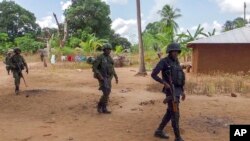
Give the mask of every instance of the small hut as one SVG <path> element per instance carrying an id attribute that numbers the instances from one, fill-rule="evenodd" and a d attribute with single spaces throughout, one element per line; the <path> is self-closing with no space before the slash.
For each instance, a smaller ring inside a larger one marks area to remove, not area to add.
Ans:
<path id="1" fill-rule="evenodd" d="M 188 47 L 193 49 L 192 60 L 192 69 L 194 73 L 209 73 L 218 72 L 233 73 L 242 71 L 246 72 L 250 71 L 250 26 L 245 26 L 247 27 L 240 28 L 225 32 L 219 35 L 212 36 L 207 38 L 200 39 L 189 43 Z"/>

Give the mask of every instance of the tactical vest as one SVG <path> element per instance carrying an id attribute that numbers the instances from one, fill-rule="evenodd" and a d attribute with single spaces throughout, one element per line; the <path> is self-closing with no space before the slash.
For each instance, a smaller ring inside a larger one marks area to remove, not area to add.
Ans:
<path id="1" fill-rule="evenodd" d="M 15 56 L 17 55 L 13 56 L 11 59 L 11 62 L 14 64 L 15 68 L 15 70 L 22 71 L 20 70 L 24 70 L 24 66 L 23 59 L 21 56 Z"/>
<path id="2" fill-rule="evenodd" d="M 101 73 L 103 77 L 110 77 L 111 75 L 111 78 L 114 74 L 114 69 L 113 67 L 114 63 L 111 57 L 101 57 L 97 59 L 101 59 L 101 61 L 98 67 L 98 69 Z M 97 74 L 94 73 L 94 78 L 98 78 Z M 95 63 L 94 61 L 93 65 Z"/>
<path id="3" fill-rule="evenodd" d="M 185 84 L 185 74 L 178 61 L 178 63 L 175 63 L 166 59 L 165 61 L 168 67 L 168 69 L 167 67 L 165 74 L 166 72 L 167 76 L 171 76 L 172 82 L 175 86 L 180 87 L 184 86 Z"/>

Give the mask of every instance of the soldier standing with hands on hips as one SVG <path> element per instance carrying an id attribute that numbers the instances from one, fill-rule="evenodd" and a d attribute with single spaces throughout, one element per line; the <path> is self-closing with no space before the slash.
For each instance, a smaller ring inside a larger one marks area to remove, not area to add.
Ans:
<path id="1" fill-rule="evenodd" d="M 184 92 L 185 79 L 185 75 L 180 65 L 178 58 L 178 56 L 181 52 L 180 44 L 176 43 L 172 43 L 168 46 L 167 50 L 168 56 L 162 59 L 157 65 L 154 69 L 151 75 L 154 80 L 164 85 L 163 91 L 164 94 L 166 94 L 166 98 L 163 103 L 168 105 L 168 106 L 167 110 L 158 128 L 155 132 L 155 137 L 157 137 L 167 139 L 170 137 L 163 131 L 165 127 L 169 122 L 171 120 L 175 136 L 175 141 L 184 141 L 180 135 L 179 122 L 180 113 L 179 110 L 180 96 L 183 101 L 184 101 L 186 96 Z M 162 74 L 162 78 L 161 78 L 157 75 L 161 72 Z"/>
<path id="2" fill-rule="evenodd" d="M 111 83 L 114 76 L 117 84 L 118 84 L 118 77 L 114 68 L 114 62 L 111 56 L 110 55 L 112 48 L 112 46 L 108 43 L 107 43 L 103 45 L 103 54 L 97 57 L 98 58 L 94 61 L 93 66 L 94 77 L 97 79 L 98 79 L 99 85 L 99 90 L 101 90 L 103 94 L 101 97 L 99 102 L 97 106 L 97 110 L 99 113 L 110 114 L 111 114 L 111 111 L 108 110 L 107 107 L 109 99 L 109 96 L 111 92 Z"/>

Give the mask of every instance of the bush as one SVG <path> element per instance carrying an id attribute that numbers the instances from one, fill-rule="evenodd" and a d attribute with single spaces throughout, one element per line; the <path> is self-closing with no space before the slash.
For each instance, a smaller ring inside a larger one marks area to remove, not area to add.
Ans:
<path id="1" fill-rule="evenodd" d="M 69 40 L 69 45 L 72 49 L 73 48 L 79 47 L 80 42 L 81 44 L 81 39 L 79 39 L 75 37 L 71 37 Z"/>
<path id="2" fill-rule="evenodd" d="M 32 36 L 26 35 L 25 36 L 16 38 L 15 40 L 15 44 L 24 52 L 28 52 L 33 53 L 37 51 L 39 49 L 45 46 L 45 44 L 40 42 L 35 41 L 33 38 L 30 37 Z"/>
<path id="3" fill-rule="evenodd" d="M 123 51 L 123 47 L 121 46 L 116 46 L 115 49 L 115 54 L 121 54 Z"/>

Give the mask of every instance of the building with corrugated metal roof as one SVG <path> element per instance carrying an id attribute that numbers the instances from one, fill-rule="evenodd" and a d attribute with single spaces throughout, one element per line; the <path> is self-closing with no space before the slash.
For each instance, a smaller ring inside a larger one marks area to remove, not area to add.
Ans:
<path id="1" fill-rule="evenodd" d="M 218 72 L 233 73 L 242 71 L 246 72 L 250 71 L 250 26 L 245 26 L 247 27 L 240 28 L 225 32 L 219 35 L 212 36 L 207 38 L 200 39 L 189 43 L 188 47 L 193 49 L 192 60 L 192 69 L 194 73 L 209 73 Z"/>

